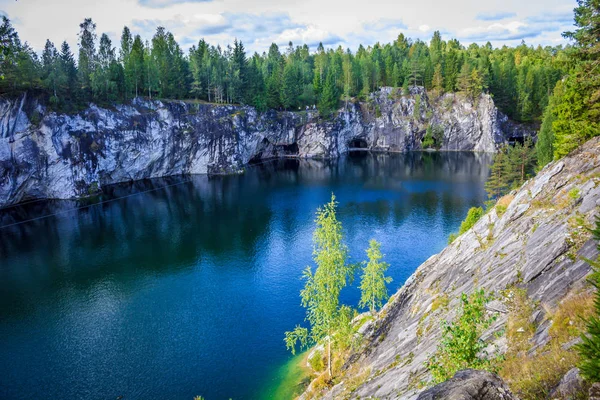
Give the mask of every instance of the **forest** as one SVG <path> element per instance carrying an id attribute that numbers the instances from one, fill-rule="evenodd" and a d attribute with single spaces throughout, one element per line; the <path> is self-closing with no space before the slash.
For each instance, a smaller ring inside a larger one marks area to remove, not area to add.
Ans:
<path id="1" fill-rule="evenodd" d="M 574 44 L 553 47 L 529 46 L 523 42 L 517 47 L 494 48 L 490 43 L 463 45 L 457 39 L 444 40 L 437 30 L 428 44 L 420 40 L 411 40 L 400 33 L 393 43 L 359 46 L 355 52 L 341 47 L 326 50 L 321 43 L 314 51 L 306 45 L 295 46 L 291 43 L 283 50 L 273 43 L 267 52 L 248 56 L 240 39 L 225 48 L 211 45 L 202 39 L 185 54 L 172 33 L 159 26 L 150 41 L 124 27 L 118 47 L 113 44 L 107 34 L 98 35 L 93 19 L 85 19 L 79 26 L 77 56 L 65 41 L 58 47 L 48 39 L 40 57 L 27 43 L 23 43 L 7 17 L 3 17 L 0 29 L 0 95 L 14 96 L 28 90 L 43 98 L 52 109 L 64 112 L 74 112 L 86 107 L 89 103 L 108 104 L 127 101 L 137 96 L 164 99 L 174 99 L 250 105 L 258 109 L 299 110 L 316 105 L 323 116 L 327 116 L 349 101 L 368 100 L 368 95 L 383 86 L 400 87 L 423 86 L 435 96 L 448 92 L 460 92 L 474 100 L 482 93 L 489 93 L 500 110 L 514 120 L 541 126 L 536 145 L 538 162 L 541 166 L 572 151 L 586 140 L 600 133 L 600 83 L 599 6 L 596 0 L 579 0 L 575 13 L 575 31 L 563 33 Z"/>
<path id="2" fill-rule="evenodd" d="M 315 51 L 306 45 L 296 47 L 291 43 L 283 50 L 273 43 L 267 52 L 248 56 L 241 40 L 222 48 L 201 40 L 185 54 L 171 33 L 159 26 L 149 42 L 124 27 L 118 49 L 113 44 L 107 34 L 101 34 L 98 41 L 95 22 L 86 18 L 80 25 L 77 57 L 66 42 L 57 47 L 48 39 L 40 58 L 27 43 L 23 43 L 5 16 L 0 32 L 1 41 L 5 44 L 0 60 L 4 77 L 0 83 L 0 93 L 16 94 L 26 90 L 42 91 L 56 108 L 67 110 L 89 102 L 106 103 L 124 101 L 141 95 L 153 98 L 174 99 L 194 99 L 217 103 L 249 104 L 261 110 L 272 109 L 296 110 L 315 105 L 325 114 L 337 109 L 341 102 L 364 98 L 381 86 L 404 87 L 419 85 L 438 93 L 462 91 L 474 97 L 483 92 L 491 93 L 500 109 L 515 120 L 529 122 L 540 119 L 555 85 L 564 72 L 564 50 L 560 47 L 529 47 L 525 43 L 515 48 L 505 47 L 496 50 L 489 44 L 464 46 L 457 40 L 444 41 L 439 32 L 435 32 L 429 44 L 400 35 L 393 43 L 361 46 L 354 52 L 340 47 L 326 50 L 321 44 Z"/>

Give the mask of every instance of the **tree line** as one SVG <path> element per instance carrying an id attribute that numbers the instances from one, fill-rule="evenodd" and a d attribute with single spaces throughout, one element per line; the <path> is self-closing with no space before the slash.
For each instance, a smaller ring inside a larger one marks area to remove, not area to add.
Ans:
<path id="1" fill-rule="evenodd" d="M 543 115 L 543 119 L 537 142 L 537 155 L 540 168 L 554 159 L 563 157 L 591 138 L 600 135 L 600 2 L 596 0 L 578 0 L 578 5 L 574 11 L 576 30 L 567 32 L 562 35 L 574 41 L 574 45 L 565 50 L 564 76 L 556 85 L 549 99 L 548 106 Z"/>
<path id="2" fill-rule="evenodd" d="M 0 83 L 0 93 L 13 95 L 25 91 L 37 91 L 48 97 L 51 105 L 63 109 L 86 106 L 89 102 L 106 103 L 126 101 L 136 96 L 154 98 L 193 99 L 217 103 L 249 104 L 261 110 L 272 109 L 298 110 L 315 105 L 326 114 L 353 99 L 366 99 L 370 93 L 383 86 L 404 87 L 419 85 L 438 94 L 446 92 L 463 92 L 474 98 L 483 92 L 492 94 L 499 108 L 513 119 L 521 121 L 536 121 L 541 119 L 555 85 L 565 72 L 565 50 L 561 47 L 531 47 L 523 43 L 517 47 L 493 48 L 489 42 L 483 46 L 472 44 L 466 47 L 454 38 L 445 42 L 437 30 L 428 44 L 420 40 L 412 40 L 400 34 L 394 42 L 365 47 L 361 45 L 354 53 L 341 47 L 326 50 L 321 43 L 313 53 L 307 45 L 295 46 L 291 43 L 283 50 L 273 43 L 267 52 L 248 56 L 240 39 L 225 47 L 211 45 L 202 39 L 185 54 L 172 34 L 162 27 L 158 27 L 152 39 L 144 41 L 140 35 L 135 35 L 125 26 L 117 48 L 106 34 L 98 36 L 93 19 L 85 19 L 79 26 L 77 58 L 65 41 L 58 47 L 48 39 L 40 58 L 27 43 L 22 43 L 7 17 L 3 17 L 0 29 L 2 79 Z"/>

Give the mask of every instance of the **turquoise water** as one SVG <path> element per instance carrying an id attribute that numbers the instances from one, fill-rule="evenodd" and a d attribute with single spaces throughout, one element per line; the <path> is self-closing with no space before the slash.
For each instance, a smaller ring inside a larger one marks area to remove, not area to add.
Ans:
<path id="1" fill-rule="evenodd" d="M 199 394 L 208 399 L 255 399 L 277 387 L 281 369 L 292 358 L 283 345 L 283 333 L 304 319 L 299 297 L 301 271 L 311 262 L 314 211 L 335 193 L 353 262 L 364 259 L 369 238 L 380 240 L 394 280 L 390 287 L 393 293 L 422 262 L 445 246 L 448 234 L 456 229 L 470 207 L 484 202 L 483 183 L 488 172 L 489 156 L 466 153 L 414 153 L 403 155 L 371 155 L 364 153 L 344 157 L 336 161 L 293 160 L 272 162 L 250 167 L 245 175 L 211 178 L 200 176 L 153 180 L 109 187 L 102 198 L 81 202 L 37 202 L 0 211 L 0 399 L 117 399 L 190 399 Z M 358 289 L 350 288 L 342 293 L 344 303 L 356 305 L 359 297 Z"/>

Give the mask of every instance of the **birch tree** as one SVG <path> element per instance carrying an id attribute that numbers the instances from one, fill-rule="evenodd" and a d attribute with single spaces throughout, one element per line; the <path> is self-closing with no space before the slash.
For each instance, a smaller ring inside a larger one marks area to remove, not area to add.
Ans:
<path id="1" fill-rule="evenodd" d="M 361 278 L 361 299 L 359 303 L 359 308 L 369 308 L 371 313 L 375 312 L 377 307 L 381 307 L 382 303 L 388 296 L 386 284 L 392 281 L 392 277 L 386 277 L 385 274 L 390 264 L 381 261 L 383 255 L 381 252 L 381 244 L 373 239 L 369 243 L 369 247 L 366 251 L 369 261 L 364 263 L 363 274 Z"/>
<path id="2" fill-rule="evenodd" d="M 301 292 L 301 304 L 306 310 L 306 321 L 310 324 L 310 329 L 298 325 L 293 331 L 285 332 L 285 339 L 286 347 L 295 353 L 295 345 L 299 342 L 302 348 L 312 344 L 326 340 L 327 354 L 327 368 L 329 376 L 332 377 L 332 343 L 334 339 L 334 335 L 339 328 L 341 322 L 348 323 L 344 310 L 346 308 L 340 306 L 339 296 L 341 291 L 353 277 L 354 267 L 347 264 L 348 256 L 348 250 L 345 244 L 341 224 L 337 219 L 336 214 L 337 203 L 332 193 L 331 201 L 317 211 L 316 226 L 313 236 L 314 245 L 313 254 L 314 261 L 317 267 L 314 272 L 308 266 L 302 276 L 306 283 L 304 288 Z"/>

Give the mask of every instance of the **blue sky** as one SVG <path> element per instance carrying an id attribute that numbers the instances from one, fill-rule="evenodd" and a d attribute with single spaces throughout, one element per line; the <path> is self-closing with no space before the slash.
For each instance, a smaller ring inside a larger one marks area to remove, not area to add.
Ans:
<path id="1" fill-rule="evenodd" d="M 410 37 L 429 41 L 434 30 L 440 30 L 444 39 L 457 38 L 464 44 L 491 42 L 494 46 L 517 45 L 523 40 L 530 44 L 554 45 L 567 43 L 561 36 L 562 32 L 572 28 L 574 0 L 506 0 L 502 1 L 460 0 L 447 1 L 435 0 L 302 0 L 136 0 L 0 0 L 0 13 L 8 15 L 24 41 L 28 41 L 36 50 L 41 50 L 47 37 L 57 44 L 66 39 L 75 50 L 79 23 L 86 17 L 92 17 L 97 24 L 98 33 L 107 32 L 116 46 L 122 29 L 126 25 L 145 39 L 150 39 L 157 26 L 162 25 L 175 34 L 178 41 L 186 49 L 203 37 L 212 44 L 226 45 L 236 38 L 242 39 L 248 51 L 265 51 L 272 42 L 286 47 L 289 40 L 296 44 L 307 44 L 314 50 L 320 41 L 327 47 L 343 46 L 355 50 L 358 44 L 372 45 L 377 42 L 386 43 L 395 39 L 400 32 Z"/>

